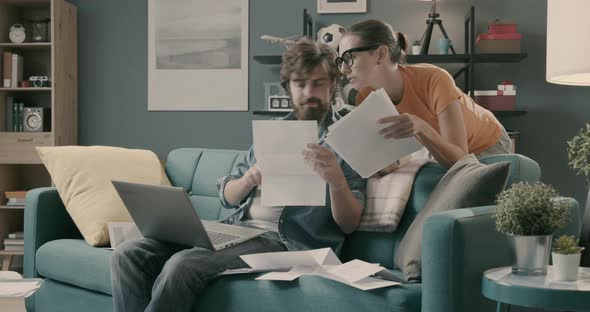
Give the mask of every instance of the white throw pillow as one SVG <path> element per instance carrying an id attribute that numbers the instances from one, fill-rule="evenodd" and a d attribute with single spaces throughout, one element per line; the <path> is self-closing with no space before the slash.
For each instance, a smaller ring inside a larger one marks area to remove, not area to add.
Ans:
<path id="1" fill-rule="evenodd" d="M 120 148 L 116 147 L 96 146 L 85 147 L 81 146 L 65 146 L 61 147 L 37 147 L 36 149 L 48 171 L 68 212 L 88 244 L 95 246 L 109 245 L 108 222 L 128 222 L 132 220 L 126 208 L 112 185 L 111 180 L 115 180 L 138 183 L 164 185 L 171 185 L 164 171 L 158 158 L 153 152 L 146 150 Z"/>

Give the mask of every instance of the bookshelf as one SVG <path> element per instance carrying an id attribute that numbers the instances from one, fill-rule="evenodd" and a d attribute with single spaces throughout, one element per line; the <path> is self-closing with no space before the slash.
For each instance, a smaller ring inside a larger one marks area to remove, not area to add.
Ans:
<path id="1" fill-rule="evenodd" d="M 78 60 L 77 51 L 77 8 L 64 0 L 0 0 L 0 55 L 9 52 L 23 56 L 23 75 L 22 80 L 26 81 L 31 76 L 48 76 L 50 81 L 48 87 L 14 87 L 4 88 L 2 75 L 0 83 L 0 240 L 4 240 L 11 232 L 23 232 L 24 206 L 8 206 L 5 192 L 9 191 L 26 190 L 51 185 L 51 179 L 35 151 L 35 146 L 77 145 L 77 137 Z M 11 113 L 8 98 L 25 104 L 25 107 L 40 107 L 45 109 L 43 119 L 51 125 L 39 132 L 14 132 L 9 126 Z M 11 43 L 8 36 L 10 27 L 14 24 L 21 24 L 27 29 L 31 29 L 31 21 L 40 18 L 50 18 L 49 34 L 50 42 L 30 42 L 30 32 L 25 43 Z M 0 258 L 9 263 L 14 255 L 23 255 L 21 251 L 5 251 L 0 249 Z M 3 74 L 4 59 L 0 56 L 0 74 Z"/>

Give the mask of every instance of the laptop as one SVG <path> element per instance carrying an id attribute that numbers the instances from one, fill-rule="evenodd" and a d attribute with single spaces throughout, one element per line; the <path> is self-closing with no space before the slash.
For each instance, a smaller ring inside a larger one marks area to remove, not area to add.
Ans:
<path id="1" fill-rule="evenodd" d="M 176 244 L 194 247 L 200 247 L 212 250 L 220 250 L 240 243 L 256 237 L 266 232 L 264 230 L 224 224 L 218 222 L 201 220 L 193 207 L 187 194 L 183 188 L 133 183 L 117 181 L 111 181 L 141 233 L 145 237 Z"/>

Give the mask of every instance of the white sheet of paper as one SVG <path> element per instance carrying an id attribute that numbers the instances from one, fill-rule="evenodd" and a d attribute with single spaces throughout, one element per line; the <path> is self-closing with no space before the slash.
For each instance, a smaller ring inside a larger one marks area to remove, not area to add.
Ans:
<path id="1" fill-rule="evenodd" d="M 376 124 L 379 118 L 399 114 L 384 90 L 380 89 L 373 92 L 364 100 L 362 104 L 330 127 L 326 140 L 330 147 L 336 152 L 356 171 L 365 179 L 390 164 L 403 157 L 419 150 L 422 146 L 414 137 L 396 140 L 385 138 L 377 132 L 387 126 Z"/>
<path id="2" fill-rule="evenodd" d="M 341 278 L 350 283 L 357 282 L 378 272 L 384 269 L 376 264 L 370 263 L 360 260 L 352 260 L 348 262 L 340 265 L 330 267 L 326 269 L 326 271 Z"/>
<path id="3" fill-rule="evenodd" d="M 308 143 L 318 143 L 318 130 L 316 121 L 257 120 L 252 123 L 253 131 L 254 151 L 257 163 L 262 175 L 261 200 L 263 206 L 290 206 L 294 205 L 319 206 L 324 206 L 326 202 L 326 184 L 304 161 L 302 153 Z"/>
<path id="4" fill-rule="evenodd" d="M 312 266 L 342 264 L 329 247 L 315 250 L 301 251 L 273 252 L 244 255 L 240 256 L 244 262 L 246 262 L 252 269 L 267 269 L 272 270 L 290 268 L 297 266 Z"/>
<path id="5" fill-rule="evenodd" d="M 130 240 L 142 238 L 143 236 L 134 222 L 108 222 L 108 230 L 110 239 L 111 247 L 106 249 L 113 249 L 125 241 Z"/>
<path id="6" fill-rule="evenodd" d="M 35 291 L 41 287 L 43 280 L 36 278 L 32 279 L 8 280 L 0 280 L 0 298 L 13 297 L 11 298 L 26 297 L 32 295 Z"/>
<path id="7" fill-rule="evenodd" d="M 364 290 L 368 290 L 387 287 L 398 285 L 402 284 L 401 283 L 389 281 L 371 277 L 367 277 L 365 278 L 360 280 L 354 283 L 346 283 L 346 284 L 359 289 Z"/>
<path id="8" fill-rule="evenodd" d="M 316 266 L 295 266 L 290 271 L 286 272 L 273 272 L 265 274 L 255 279 L 258 280 L 265 280 L 286 281 L 292 281 L 298 278 L 303 275 L 310 275 L 314 273 Z"/>

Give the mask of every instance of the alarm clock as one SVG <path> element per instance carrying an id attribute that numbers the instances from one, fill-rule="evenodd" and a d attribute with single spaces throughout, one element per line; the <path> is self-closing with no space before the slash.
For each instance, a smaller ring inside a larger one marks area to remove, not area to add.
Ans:
<path id="1" fill-rule="evenodd" d="M 26 37 L 26 32 L 24 27 L 20 24 L 15 24 L 10 27 L 9 32 L 9 38 L 11 42 L 16 43 L 22 43 L 25 41 Z"/>

